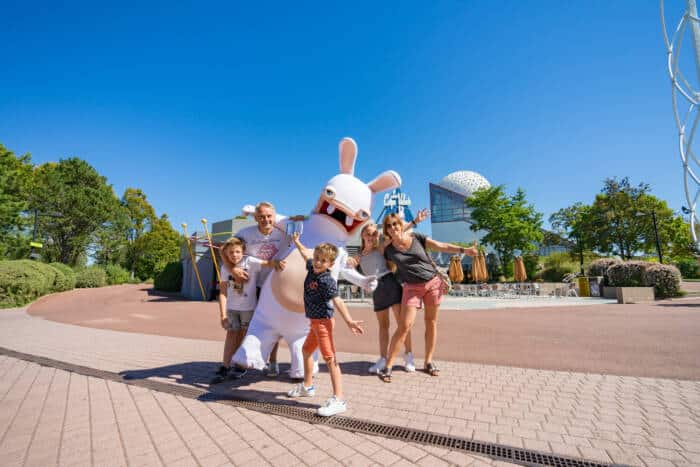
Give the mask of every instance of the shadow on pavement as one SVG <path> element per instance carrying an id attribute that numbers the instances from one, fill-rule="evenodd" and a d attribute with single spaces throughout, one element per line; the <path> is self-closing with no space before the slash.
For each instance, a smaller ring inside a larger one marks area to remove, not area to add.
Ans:
<path id="1" fill-rule="evenodd" d="M 142 380 L 154 378 L 167 381 L 171 383 L 190 386 L 208 391 L 197 399 L 204 401 L 237 400 L 264 402 L 308 408 L 317 408 L 319 404 L 309 404 L 301 402 L 297 399 L 287 398 L 286 392 L 292 385 L 302 380 L 289 378 L 286 373 L 290 366 L 289 364 L 280 364 L 280 375 L 274 378 L 265 376 L 261 371 L 249 370 L 242 379 L 228 379 L 216 385 L 209 384 L 219 366 L 219 362 L 203 361 L 192 361 L 183 363 L 147 369 L 122 371 L 118 374 L 125 380 Z M 258 390 L 250 387 L 256 383 L 283 383 L 286 390 L 282 391 L 272 389 L 266 390 Z M 366 362 L 352 362 L 351 365 L 360 365 L 364 370 L 361 374 L 366 374 Z M 322 371 L 328 371 L 322 364 Z"/>
<path id="2" fill-rule="evenodd" d="M 700 303 L 660 303 L 656 305 L 662 307 L 677 307 L 684 308 L 682 307 L 689 308 L 698 308 L 700 307 Z"/>
<path id="3" fill-rule="evenodd" d="M 185 297 L 184 297 L 177 292 L 165 292 L 156 290 L 153 288 L 145 288 L 140 290 L 143 291 L 145 290 L 149 298 L 144 301 L 148 303 L 159 302 L 187 302 L 192 301 Z"/>
<path id="4" fill-rule="evenodd" d="M 319 402 L 313 403 L 301 402 L 309 399 L 287 397 L 286 392 L 268 391 L 263 391 L 251 389 L 233 388 L 228 389 L 217 387 L 214 391 L 203 394 L 197 399 L 203 402 L 213 402 L 229 400 L 241 400 L 255 402 L 272 403 L 280 405 L 314 409 L 318 408 Z"/>
<path id="5" fill-rule="evenodd" d="M 118 373 L 126 380 L 132 380 L 154 378 L 161 378 L 170 380 L 174 383 L 195 386 L 201 388 L 207 388 L 219 365 L 219 362 L 203 361 L 195 361 L 147 369 L 133 370 L 128 370 Z"/>

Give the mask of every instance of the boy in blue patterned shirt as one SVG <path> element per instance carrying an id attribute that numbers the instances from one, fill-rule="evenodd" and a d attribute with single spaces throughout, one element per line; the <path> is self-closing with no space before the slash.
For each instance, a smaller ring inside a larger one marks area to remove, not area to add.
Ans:
<path id="1" fill-rule="evenodd" d="M 347 411 L 347 405 L 343 396 L 341 371 L 336 359 L 333 335 L 334 322 L 333 313 L 336 308 L 354 335 L 363 334 L 362 321 L 354 321 L 338 293 L 337 281 L 329 274 L 338 253 L 337 246 L 327 243 L 320 243 L 313 251 L 313 259 L 310 255 L 310 251 L 299 242 L 299 233 L 294 233 L 293 238 L 295 244 L 306 262 L 307 274 L 304 284 L 304 304 L 306 316 L 311 322 L 310 330 L 302 349 L 304 361 L 304 382 L 298 384 L 288 392 L 288 397 L 311 397 L 316 393 L 313 384 L 313 354 L 318 347 L 329 369 L 334 395 L 316 412 L 322 416 L 330 416 Z"/>

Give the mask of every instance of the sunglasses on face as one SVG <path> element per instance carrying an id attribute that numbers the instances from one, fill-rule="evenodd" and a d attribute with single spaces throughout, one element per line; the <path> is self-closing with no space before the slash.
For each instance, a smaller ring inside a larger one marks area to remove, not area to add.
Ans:
<path id="1" fill-rule="evenodd" d="M 388 224 L 388 227 L 399 227 L 402 225 L 398 222 L 392 222 Z"/>

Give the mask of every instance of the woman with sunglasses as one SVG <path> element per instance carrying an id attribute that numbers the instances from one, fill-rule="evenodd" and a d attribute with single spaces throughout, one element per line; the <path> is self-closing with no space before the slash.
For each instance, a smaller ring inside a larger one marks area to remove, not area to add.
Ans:
<path id="1" fill-rule="evenodd" d="M 398 214 L 388 214 L 383 221 L 383 230 L 385 237 L 391 241 L 384 249 L 384 257 L 397 266 L 399 276 L 404 284 L 398 328 L 391 339 L 386 366 L 379 371 L 378 376 L 385 382 L 391 382 L 391 370 L 399 349 L 407 337 L 414 323 L 418 308 L 422 301 L 425 311 L 425 371 L 432 376 L 437 376 L 440 370 L 433 361 L 437 332 L 437 318 L 442 296 L 442 280 L 426 249 L 442 252 L 475 256 L 476 248 L 466 248 L 449 243 L 439 242 L 419 233 L 406 231 L 404 222 Z"/>
<path id="2" fill-rule="evenodd" d="M 375 275 L 378 280 L 378 285 L 372 296 L 375 314 L 379 327 L 379 350 L 380 358 L 368 369 L 369 373 L 377 374 L 386 365 L 389 340 L 390 314 L 393 314 L 397 322 L 399 321 L 400 306 L 402 298 L 402 288 L 395 275 L 390 268 L 388 263 L 384 257 L 384 247 L 388 243 L 380 242 L 378 229 L 376 224 L 370 222 L 361 229 L 361 248 L 359 256 L 355 256 L 348 261 L 348 267 L 355 267 L 359 265 L 364 275 Z M 415 372 L 415 365 L 412 350 L 411 335 L 409 331 L 405 340 L 404 369 L 408 372 Z M 420 210 L 417 215 L 415 221 L 410 227 L 427 218 L 427 210 Z"/>

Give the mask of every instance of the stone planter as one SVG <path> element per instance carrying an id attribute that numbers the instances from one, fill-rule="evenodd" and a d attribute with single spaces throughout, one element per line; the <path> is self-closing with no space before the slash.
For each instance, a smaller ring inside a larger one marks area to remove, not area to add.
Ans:
<path id="1" fill-rule="evenodd" d="M 607 286 L 601 286 L 602 292 L 602 297 L 609 299 L 617 299 L 617 287 Z"/>
<path id="2" fill-rule="evenodd" d="M 654 287 L 616 287 L 618 304 L 638 303 L 652 301 L 654 300 Z"/>

